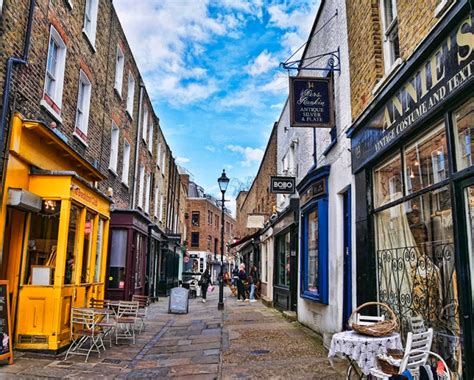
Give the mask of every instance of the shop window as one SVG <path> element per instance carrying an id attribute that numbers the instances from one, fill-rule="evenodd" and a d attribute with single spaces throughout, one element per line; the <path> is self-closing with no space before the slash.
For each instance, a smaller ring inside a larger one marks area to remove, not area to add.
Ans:
<path id="1" fill-rule="evenodd" d="M 68 231 L 68 239 L 66 255 L 65 271 L 64 280 L 64 284 L 73 284 L 75 279 L 76 260 L 77 256 L 78 231 L 78 227 L 80 223 L 81 211 L 79 207 L 74 204 L 71 205 L 70 213 Z"/>
<path id="2" fill-rule="evenodd" d="M 145 105 L 144 108 L 144 112 L 142 122 L 142 137 L 145 143 L 147 142 L 148 126 L 148 120 L 149 116 L 148 109 Z"/>
<path id="3" fill-rule="evenodd" d="M 135 245 L 136 243 L 135 258 L 135 288 L 142 287 L 143 265 L 143 260 L 145 252 L 146 246 L 145 239 L 143 235 L 136 233 L 136 240 Z"/>
<path id="4" fill-rule="evenodd" d="M 192 232 L 191 235 L 191 247 L 198 247 L 199 245 L 199 232 Z"/>
<path id="5" fill-rule="evenodd" d="M 383 37 L 384 62 L 385 72 L 387 75 L 391 70 L 396 60 L 400 57 L 399 44 L 397 11 L 396 0 L 380 0 L 380 4 L 382 17 Z"/>
<path id="6" fill-rule="evenodd" d="M 290 266 L 291 248 L 290 244 L 291 240 L 290 232 L 288 232 L 277 236 L 276 241 L 276 246 L 277 250 L 276 254 L 277 262 L 277 285 L 286 287 L 290 287 Z"/>
<path id="7" fill-rule="evenodd" d="M 111 229 L 111 235 L 110 262 L 109 269 L 108 288 L 116 288 L 123 289 L 125 285 L 126 254 L 127 252 L 127 230 Z"/>
<path id="8" fill-rule="evenodd" d="M 200 213 L 196 211 L 193 211 L 192 214 L 192 226 L 197 227 L 199 227 L 200 223 Z"/>
<path id="9" fill-rule="evenodd" d="M 111 137 L 110 156 L 109 165 L 109 169 L 116 173 L 117 169 L 118 158 L 119 142 L 119 129 L 114 122 L 112 122 Z"/>
<path id="10" fill-rule="evenodd" d="M 84 228 L 83 245 L 82 263 L 81 270 L 81 283 L 87 283 L 91 280 L 89 278 L 90 268 L 90 259 L 92 248 L 92 239 L 94 228 L 94 217 L 91 213 L 87 211 L 86 216 Z"/>
<path id="11" fill-rule="evenodd" d="M 61 112 L 64 78 L 66 54 L 66 46 L 57 30 L 51 26 L 46 68 L 46 73 L 44 89 L 44 98 L 41 103 L 48 111 L 57 117 L 59 117 Z"/>
<path id="12" fill-rule="evenodd" d="M 402 172 L 400 155 L 396 155 L 396 156 L 385 162 L 374 170 L 374 204 L 375 208 L 379 207 L 396 200 L 402 198 L 402 178 L 401 174 Z"/>
<path id="13" fill-rule="evenodd" d="M 81 69 L 79 77 L 79 85 L 77 107 L 76 111 L 75 132 L 82 140 L 86 141 L 87 137 L 89 117 L 90 104 L 91 94 L 91 84 L 88 78 Z"/>
<path id="14" fill-rule="evenodd" d="M 84 32 L 88 38 L 92 46 L 95 46 L 96 33 L 97 21 L 98 6 L 99 0 L 86 0 L 85 10 L 84 23 Z"/>
<path id="15" fill-rule="evenodd" d="M 124 139 L 123 163 L 122 172 L 122 183 L 126 185 L 128 185 L 129 175 L 130 155 L 130 145 L 128 141 Z"/>
<path id="16" fill-rule="evenodd" d="M 105 222 L 103 219 L 99 219 L 98 230 L 96 249 L 96 251 L 95 255 L 96 255 L 94 275 L 94 283 L 97 283 L 101 281 L 101 272 L 103 252 L 103 246 L 104 230 Z"/>
<path id="17" fill-rule="evenodd" d="M 405 172 L 406 194 L 413 193 L 440 182 L 444 180 L 448 177 L 448 165 L 447 144 L 444 123 L 430 133 L 428 133 L 405 149 Z"/>
<path id="18" fill-rule="evenodd" d="M 114 86 L 119 95 L 122 95 L 123 72 L 124 70 L 124 54 L 120 46 L 117 46 L 116 61 L 115 80 L 115 84 Z"/>
<path id="19" fill-rule="evenodd" d="M 468 102 L 463 105 L 454 112 L 454 121 L 456 141 L 456 150 L 457 170 L 463 170 L 473 165 L 474 145 L 474 98 L 471 98 Z"/>
<path id="20" fill-rule="evenodd" d="M 41 211 L 31 215 L 30 227 L 27 250 L 24 284 L 33 285 L 53 285 L 56 265 L 57 249 L 61 202 L 54 200 L 44 200 Z"/>
<path id="21" fill-rule="evenodd" d="M 302 249 L 303 247 L 302 264 L 303 268 L 302 285 L 302 297 L 323 303 L 328 303 L 328 245 L 327 247 L 328 231 L 327 223 L 328 203 L 327 198 L 323 198 L 309 203 L 303 211 L 302 228 L 303 240 Z"/>
<path id="22" fill-rule="evenodd" d="M 132 73 L 130 71 L 128 76 L 127 97 L 127 105 L 126 110 L 131 117 L 133 117 L 134 96 L 135 88 L 135 80 Z"/>

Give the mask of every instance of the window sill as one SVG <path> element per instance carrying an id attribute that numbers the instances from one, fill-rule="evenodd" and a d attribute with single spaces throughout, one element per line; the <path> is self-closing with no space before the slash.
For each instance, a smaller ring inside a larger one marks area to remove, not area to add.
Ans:
<path id="1" fill-rule="evenodd" d="M 97 52 L 96 50 L 95 43 L 89 35 L 85 29 L 82 29 L 82 31 L 86 38 L 86 40 L 89 46 L 95 54 Z"/>
<path id="2" fill-rule="evenodd" d="M 67 0 L 66 2 L 70 9 L 73 10 L 73 4 L 72 0 Z"/>
<path id="3" fill-rule="evenodd" d="M 60 115 L 43 99 L 41 99 L 40 104 L 59 124 L 63 124 L 63 121 Z"/>
<path id="4" fill-rule="evenodd" d="M 453 6 L 456 1 L 450 0 L 443 0 L 436 6 L 435 10 L 434 15 L 436 18 L 441 18 L 447 11 L 452 6 Z"/>
<path id="5" fill-rule="evenodd" d="M 372 93 L 374 96 L 378 94 L 381 90 L 393 77 L 399 70 L 402 66 L 404 62 L 401 58 L 397 58 L 393 64 L 392 65 L 390 69 L 379 81 L 375 86 L 372 91 Z"/>
<path id="6" fill-rule="evenodd" d="M 118 89 L 115 85 L 114 87 L 114 91 L 117 96 L 118 96 L 120 100 L 124 100 L 122 98 L 121 89 Z"/>
<path id="7" fill-rule="evenodd" d="M 121 184 L 122 182 L 122 186 L 123 186 L 128 189 L 129 189 L 129 187 L 128 183 L 126 183 L 122 181 Z"/>
<path id="8" fill-rule="evenodd" d="M 89 147 L 88 143 L 75 131 L 74 130 L 73 135 L 82 145 L 83 145 L 87 148 Z"/>
<path id="9" fill-rule="evenodd" d="M 117 177 L 118 175 L 116 171 L 114 169 L 109 167 L 108 170 L 114 177 Z"/>
<path id="10" fill-rule="evenodd" d="M 300 296 L 302 298 L 306 300 L 310 301 L 324 305 L 327 305 L 327 303 L 322 301 L 321 298 L 321 296 L 314 293 L 308 291 L 304 291 Z"/>
<path id="11" fill-rule="evenodd" d="M 130 114 L 130 112 L 127 108 L 126 113 L 127 115 L 132 122 L 133 120 L 133 116 L 131 112 Z"/>

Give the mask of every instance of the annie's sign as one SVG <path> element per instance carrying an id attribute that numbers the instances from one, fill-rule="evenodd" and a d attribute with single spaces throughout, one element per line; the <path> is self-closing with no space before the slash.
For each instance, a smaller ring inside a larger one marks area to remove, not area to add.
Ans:
<path id="1" fill-rule="evenodd" d="M 352 149 L 353 171 L 357 171 L 368 161 L 387 149 L 408 133 L 412 125 L 416 124 L 441 105 L 444 100 L 451 97 L 459 89 L 473 80 L 474 76 L 474 35 L 473 31 L 474 27 L 473 16 L 469 14 L 433 52 L 429 58 L 418 67 L 408 80 L 404 82 L 385 104 L 375 112 L 373 116 L 364 124 L 363 128 L 352 135 Z"/>
<path id="2" fill-rule="evenodd" d="M 290 119 L 292 127 L 332 128 L 334 124 L 333 95 L 332 82 L 330 78 L 300 77 L 290 77 Z"/>

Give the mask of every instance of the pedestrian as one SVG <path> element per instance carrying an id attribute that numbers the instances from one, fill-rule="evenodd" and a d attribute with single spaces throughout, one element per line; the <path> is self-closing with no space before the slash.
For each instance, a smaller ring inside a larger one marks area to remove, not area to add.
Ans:
<path id="1" fill-rule="evenodd" d="M 209 285 L 212 285 L 211 279 L 210 277 L 209 270 L 206 268 L 204 272 L 201 276 L 201 278 L 199 282 L 199 284 L 201 287 L 202 302 L 205 303 L 206 301 L 207 292 Z"/>
<path id="2" fill-rule="evenodd" d="M 238 275 L 237 285 L 238 293 L 237 301 L 241 301 L 240 297 L 242 297 L 242 301 L 246 302 L 246 299 L 244 283 L 247 279 L 247 275 L 245 271 L 245 264 L 242 263 L 239 270 Z"/>
<path id="3" fill-rule="evenodd" d="M 255 264 L 253 264 L 249 275 L 250 293 L 250 302 L 256 302 L 255 295 L 256 284 L 258 283 L 259 279 L 258 270 Z"/>
<path id="4" fill-rule="evenodd" d="M 231 288 L 233 296 L 236 296 L 237 292 L 237 283 L 239 279 L 238 273 L 239 275 L 239 270 L 237 266 L 236 265 L 232 271 L 232 275 L 231 282 L 232 287 Z"/>

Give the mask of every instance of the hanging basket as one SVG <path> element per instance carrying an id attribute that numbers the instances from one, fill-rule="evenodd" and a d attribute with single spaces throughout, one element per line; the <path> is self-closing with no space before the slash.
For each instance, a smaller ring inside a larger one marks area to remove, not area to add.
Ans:
<path id="1" fill-rule="evenodd" d="M 388 335 L 397 330 L 398 330 L 398 323 L 396 315 L 393 311 L 387 304 L 378 302 L 367 302 L 357 307 L 352 313 L 349 319 L 349 326 L 355 331 L 361 334 L 366 335 L 377 337 L 380 337 Z M 388 312 L 390 319 L 375 323 L 367 326 L 354 323 L 352 321 L 356 313 L 358 313 L 362 308 L 373 305 L 378 305 L 384 307 Z"/>

